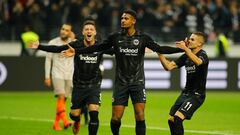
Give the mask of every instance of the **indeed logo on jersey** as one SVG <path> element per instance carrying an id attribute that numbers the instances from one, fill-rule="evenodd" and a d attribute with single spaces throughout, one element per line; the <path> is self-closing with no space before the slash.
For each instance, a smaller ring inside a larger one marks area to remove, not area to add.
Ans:
<path id="1" fill-rule="evenodd" d="M 186 69 L 187 73 L 195 73 L 196 69 L 195 65 L 191 66 L 187 66 Z"/>
<path id="2" fill-rule="evenodd" d="M 98 60 L 97 56 L 91 57 L 92 56 L 87 56 L 79 55 L 81 61 L 82 60 L 83 60 L 87 63 L 97 63 L 97 58 Z"/>
<path id="3" fill-rule="evenodd" d="M 125 54 L 126 55 L 133 56 L 137 56 L 138 52 L 138 48 L 134 49 L 126 48 L 121 48 L 120 46 L 120 52 Z"/>

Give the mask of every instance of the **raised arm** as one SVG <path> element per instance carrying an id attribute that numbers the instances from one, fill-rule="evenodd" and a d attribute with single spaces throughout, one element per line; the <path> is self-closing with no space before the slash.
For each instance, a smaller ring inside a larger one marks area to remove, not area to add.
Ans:
<path id="1" fill-rule="evenodd" d="M 159 53 L 158 52 L 159 59 L 165 70 L 170 71 L 178 67 L 177 64 L 173 61 L 171 61 L 167 60 L 165 56 Z"/>
<path id="2" fill-rule="evenodd" d="M 178 41 L 180 42 L 176 42 L 178 48 L 179 48 L 185 51 L 185 53 L 195 64 L 196 65 L 198 66 L 202 64 L 203 63 L 202 59 L 197 56 L 186 46 L 184 41 Z"/>

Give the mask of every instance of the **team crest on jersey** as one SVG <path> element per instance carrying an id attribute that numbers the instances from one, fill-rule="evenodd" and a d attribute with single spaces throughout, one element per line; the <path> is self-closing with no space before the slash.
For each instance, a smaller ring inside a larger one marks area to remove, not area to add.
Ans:
<path id="1" fill-rule="evenodd" d="M 139 45 L 139 40 L 138 39 L 134 39 L 133 42 L 134 45 Z"/>

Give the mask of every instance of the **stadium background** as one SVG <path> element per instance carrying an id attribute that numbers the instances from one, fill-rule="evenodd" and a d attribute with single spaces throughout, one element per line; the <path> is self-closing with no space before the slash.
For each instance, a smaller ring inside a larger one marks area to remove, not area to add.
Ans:
<path id="1" fill-rule="evenodd" d="M 138 15 L 138 20 L 137 27 L 141 30 L 148 33 L 158 42 L 165 45 L 173 45 L 174 41 L 182 39 L 192 32 L 197 30 L 205 32 L 208 36 L 208 41 L 204 48 L 212 59 L 209 67 L 208 82 L 207 99 L 203 106 L 199 109 L 192 120 L 186 123 L 186 134 L 202 134 L 231 135 L 240 134 L 240 128 L 239 124 L 240 118 L 240 96 L 239 92 L 240 86 L 240 24 L 240 13 L 239 0 L 119 0 L 22 0 L 1 0 L 0 3 L 0 107 L 0 134 L 6 134 L 11 135 L 16 134 L 33 135 L 71 134 L 70 130 L 59 132 L 52 132 L 51 127 L 54 111 L 55 102 L 50 89 L 43 86 L 44 72 L 44 59 L 45 53 L 40 51 L 37 53 L 37 57 L 20 57 L 20 53 L 21 47 L 19 38 L 26 25 L 31 26 L 35 32 L 39 34 L 41 42 L 46 42 L 50 39 L 58 35 L 58 29 L 62 23 L 67 22 L 73 24 L 75 33 L 79 32 L 83 18 L 90 14 L 97 20 L 98 32 L 103 40 L 111 32 L 118 30 L 121 11 L 125 8 L 131 8 L 137 11 Z M 171 107 L 184 83 L 184 75 L 183 70 L 177 70 L 170 73 L 163 70 L 157 59 L 156 54 L 146 54 L 145 67 L 148 91 L 148 100 L 146 112 L 147 130 L 147 135 L 165 134 L 169 134 L 168 127 L 166 121 L 169 108 Z M 111 113 L 111 92 L 114 74 L 114 59 L 111 57 L 106 57 L 104 62 L 105 68 L 105 72 L 103 84 L 103 104 L 100 111 L 100 126 L 99 135 L 110 135 L 110 129 L 108 125 Z M 224 58 L 218 58 L 215 51 L 216 29 L 221 29 L 228 38 L 229 44 L 229 49 L 228 56 Z M 124 115 L 123 123 L 122 134 L 134 134 L 134 128 L 133 111 L 130 104 Z M 86 134 L 87 128 L 82 126 L 80 134 Z M 179 55 L 168 55 L 174 59 Z"/>

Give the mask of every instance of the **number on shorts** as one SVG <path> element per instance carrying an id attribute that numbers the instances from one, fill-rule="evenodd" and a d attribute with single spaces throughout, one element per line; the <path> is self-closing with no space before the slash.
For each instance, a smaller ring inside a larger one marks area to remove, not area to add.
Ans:
<path id="1" fill-rule="evenodd" d="M 184 108 L 187 110 L 189 110 L 191 108 L 192 104 L 189 102 L 188 101 Z"/>

